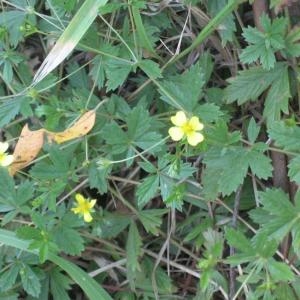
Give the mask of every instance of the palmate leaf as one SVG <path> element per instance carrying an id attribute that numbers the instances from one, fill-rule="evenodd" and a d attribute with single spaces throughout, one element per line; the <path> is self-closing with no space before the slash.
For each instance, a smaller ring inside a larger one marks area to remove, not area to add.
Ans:
<path id="1" fill-rule="evenodd" d="M 240 105 L 248 101 L 253 101 L 257 100 L 259 96 L 275 82 L 277 81 L 277 85 L 282 85 L 281 78 L 282 77 L 286 78 L 287 65 L 283 63 L 277 63 L 272 70 L 266 70 L 261 67 L 253 67 L 248 70 L 244 70 L 239 72 L 237 76 L 228 80 L 229 86 L 225 89 L 225 93 L 224 97 L 227 103 L 231 103 L 235 101 Z M 288 84 L 284 82 L 285 86 Z M 270 99 L 271 101 L 275 99 Z"/>
<path id="2" fill-rule="evenodd" d="M 287 195 L 282 191 L 278 189 L 269 189 L 259 194 L 261 204 L 264 206 L 251 211 L 250 215 L 253 221 L 260 224 L 259 234 L 262 234 L 266 236 L 270 239 L 272 238 L 278 241 L 280 241 L 285 237 L 288 232 L 292 230 L 298 215 L 298 211 L 291 203 Z"/>
<path id="3" fill-rule="evenodd" d="M 204 73 L 200 64 L 195 64 L 188 70 L 182 74 L 175 76 L 170 77 L 160 83 L 161 87 L 159 91 L 161 95 L 161 99 L 177 109 L 186 111 L 192 113 L 197 105 L 197 103 L 201 95 L 203 86 L 205 85 Z"/>
<path id="4" fill-rule="evenodd" d="M 266 156 L 263 153 L 265 149 L 260 149 L 257 145 L 249 149 L 239 146 L 233 146 L 226 148 L 217 146 L 210 149 L 205 156 L 204 161 L 206 168 L 204 171 L 203 182 L 203 191 L 207 200 L 211 200 L 215 199 L 218 193 L 222 193 L 224 196 L 229 195 L 237 189 L 243 182 L 247 174 L 249 167 L 253 174 L 260 178 L 267 179 L 272 173 L 271 160 Z"/>
<path id="5" fill-rule="evenodd" d="M 41 291 L 41 285 L 40 280 L 38 276 L 33 270 L 32 268 L 31 268 L 27 265 L 23 264 L 23 265 L 20 271 L 21 279 L 24 290 L 30 295 L 34 297 L 38 297 Z"/>
<path id="6" fill-rule="evenodd" d="M 276 60 L 274 53 L 278 50 L 283 49 L 285 46 L 284 35 L 287 24 L 287 20 L 284 18 L 276 18 L 271 22 L 270 18 L 267 15 L 263 14 L 260 19 L 263 32 L 259 31 L 257 28 L 249 27 L 245 29 L 243 35 L 247 41 L 250 45 L 245 48 L 241 53 L 240 58 L 243 63 L 251 63 L 259 60 L 262 65 L 263 69 L 269 70 L 273 68 L 275 64 Z"/>

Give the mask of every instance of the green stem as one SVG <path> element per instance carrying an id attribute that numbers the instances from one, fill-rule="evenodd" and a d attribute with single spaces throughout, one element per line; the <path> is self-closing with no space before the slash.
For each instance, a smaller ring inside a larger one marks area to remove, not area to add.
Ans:
<path id="1" fill-rule="evenodd" d="M 190 46 L 184 50 L 167 62 L 166 67 L 172 64 L 188 54 L 205 40 L 217 27 L 237 6 L 243 2 L 247 1 L 245 0 L 232 0 L 209 22 L 203 29 L 196 38 Z"/>

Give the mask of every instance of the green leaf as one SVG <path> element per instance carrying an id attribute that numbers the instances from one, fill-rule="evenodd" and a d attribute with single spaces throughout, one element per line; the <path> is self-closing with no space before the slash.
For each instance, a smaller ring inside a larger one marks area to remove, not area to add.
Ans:
<path id="1" fill-rule="evenodd" d="M 245 48 L 241 53 L 240 58 L 243 63 L 251 63 L 259 60 L 262 65 L 263 69 L 269 70 L 273 68 L 276 61 L 275 56 L 275 52 L 285 47 L 285 43 L 284 38 L 287 25 L 287 18 L 275 18 L 272 22 L 266 14 L 263 14 L 260 19 L 263 32 L 259 31 L 257 28 L 249 27 L 245 29 L 243 35 L 247 41 L 250 45 Z"/>
<path id="2" fill-rule="evenodd" d="M 139 39 L 139 45 L 149 51 L 154 57 L 158 57 L 148 36 L 142 20 L 141 13 L 140 15 L 139 7 L 135 5 L 133 5 L 132 8 L 132 14 L 134 22 L 136 27 L 137 33 L 137 35 Z"/>
<path id="3" fill-rule="evenodd" d="M 55 242 L 60 249 L 67 254 L 72 255 L 80 255 L 80 254 L 84 249 L 84 244 L 83 240 L 80 235 L 76 230 L 66 227 L 67 226 L 63 224 L 56 227 L 53 233 Z"/>
<path id="4" fill-rule="evenodd" d="M 297 155 L 297 156 L 290 160 L 289 164 L 288 165 L 288 175 L 292 181 L 297 182 L 295 183 L 300 184 L 300 155 Z"/>
<path id="5" fill-rule="evenodd" d="M 297 126 L 288 126 L 283 122 L 274 122 L 270 124 L 269 129 L 269 135 L 271 139 L 275 140 L 275 145 L 281 147 L 285 150 L 290 151 L 299 151 L 300 147 L 300 128 Z"/>
<path id="6" fill-rule="evenodd" d="M 0 290 L 2 291 L 6 291 L 10 289 L 15 283 L 20 270 L 20 265 L 16 263 L 15 263 L 11 265 L 10 268 L 2 273 L 1 272 L 0 279 Z"/>
<path id="7" fill-rule="evenodd" d="M 263 152 L 258 150 L 253 147 L 247 154 L 247 159 L 251 170 L 253 174 L 254 175 L 262 179 L 266 179 L 272 176 L 272 172 L 273 168 L 271 159 L 267 156 L 263 154 Z"/>
<path id="8" fill-rule="evenodd" d="M 225 94 L 224 96 L 228 104 L 236 101 L 240 105 L 248 101 L 253 101 L 257 100 L 260 95 L 276 80 L 281 77 L 287 67 L 284 63 L 277 63 L 272 70 L 266 70 L 261 67 L 253 67 L 248 70 L 244 70 L 239 72 L 237 76 L 228 80 L 229 86 L 225 90 Z"/>
<path id="9" fill-rule="evenodd" d="M 245 236 L 243 233 L 232 228 L 227 227 L 225 233 L 225 237 L 228 243 L 235 248 L 245 253 L 248 253 L 248 255 L 251 253 L 255 254 L 255 253 L 250 242 Z"/>
<path id="10" fill-rule="evenodd" d="M 159 228 L 162 223 L 162 218 L 161 216 L 165 214 L 170 210 L 167 209 L 148 209 L 139 211 L 138 216 L 144 227 L 147 232 L 156 235 L 158 234 Z"/>
<path id="11" fill-rule="evenodd" d="M 156 195 L 159 185 L 159 176 L 157 175 L 152 175 L 150 176 L 149 176 L 145 179 L 143 181 L 138 187 L 136 193 L 138 200 L 138 205 L 139 207 L 143 207 L 145 205 Z"/>
<path id="12" fill-rule="evenodd" d="M 15 188 L 15 184 L 13 179 L 9 174 L 6 168 L 0 167 L 0 203 L 11 205 L 12 205 L 15 203 L 16 195 Z"/>
<path id="13" fill-rule="evenodd" d="M 126 215 L 122 215 L 119 213 L 110 213 L 106 212 L 97 223 L 97 224 L 94 229 L 94 233 L 101 238 L 106 239 L 110 239 L 114 238 L 120 234 L 130 223 L 130 217 Z"/>
<path id="14" fill-rule="evenodd" d="M 218 31 L 220 34 L 222 41 L 222 46 L 225 46 L 227 42 L 229 42 L 233 41 L 234 35 L 236 28 L 233 14 L 229 14 L 218 27 Z M 214 16 L 226 5 L 228 1 L 226 0 L 211 0 L 207 2 L 209 12 Z"/>
<path id="15" fill-rule="evenodd" d="M 141 137 L 146 133 L 149 131 L 151 124 L 151 120 L 148 112 L 143 106 L 139 105 L 134 108 L 128 115 L 126 119 L 126 120 L 128 127 L 128 132 L 127 132 L 129 139 L 133 141 Z"/>
<path id="16" fill-rule="evenodd" d="M 248 126 L 247 133 L 248 138 L 250 143 L 253 144 L 256 140 L 258 136 L 260 130 L 260 126 L 257 125 L 253 117 L 252 116 Z"/>
<path id="17" fill-rule="evenodd" d="M 127 62 L 122 61 L 114 59 L 107 59 L 106 63 L 105 72 L 107 78 L 107 82 L 106 87 L 107 85 L 107 91 L 115 90 L 117 88 L 124 83 L 132 69 L 132 65 Z"/>
<path id="18" fill-rule="evenodd" d="M 268 92 L 265 102 L 265 106 L 264 110 L 263 115 L 267 118 L 268 124 L 272 124 L 273 121 L 278 121 L 281 117 L 281 113 L 288 114 L 289 110 L 288 106 L 289 104 L 289 100 L 291 97 L 290 91 L 289 76 L 288 68 L 283 68 L 282 72 L 278 74 L 277 78 L 273 81 L 271 87 Z"/>
<path id="19" fill-rule="evenodd" d="M 293 281 L 295 277 L 294 274 L 290 268 L 286 263 L 275 261 L 273 258 L 269 260 L 267 266 L 271 276 L 273 280 L 280 281 Z"/>
<path id="20" fill-rule="evenodd" d="M 158 64 L 154 62 L 151 60 L 144 60 L 146 59 L 139 61 L 138 65 L 146 74 L 149 78 L 154 79 L 163 77 L 162 76 L 161 71 Z"/>
<path id="21" fill-rule="evenodd" d="M 272 166 L 270 158 L 263 153 L 266 149 L 258 143 L 251 148 L 247 148 L 239 146 L 230 146 L 226 147 L 214 146 L 209 149 L 205 155 L 204 160 L 206 167 L 203 173 L 203 190 L 206 200 L 211 200 L 215 199 L 219 192 L 225 195 L 229 195 L 236 190 L 243 182 L 247 174 L 249 166 L 254 175 L 260 178 L 266 179 L 272 175 Z"/>
<path id="22" fill-rule="evenodd" d="M 10 42 L 13 46 L 17 46 L 18 43 L 22 36 L 22 32 L 19 29 L 21 25 L 23 25 L 26 15 L 26 10 L 12 10 L 8 11 L 4 11 L 0 13 L 0 24 L 1 26 L 5 26 L 8 30 L 9 34 L 9 38 Z"/>
<path id="23" fill-rule="evenodd" d="M 125 132 L 118 126 L 116 122 L 110 122 L 112 123 L 107 123 L 103 129 L 103 135 L 102 133 L 103 138 L 107 141 L 105 142 L 113 147 L 112 148 L 111 154 L 117 154 L 122 153 L 128 150 L 128 145 L 129 143 L 128 138 Z"/>
<path id="24" fill-rule="evenodd" d="M 261 204 L 263 205 L 262 208 L 258 208 L 250 212 L 250 217 L 256 222 L 260 224 L 259 234 L 262 234 L 266 236 L 270 239 L 274 239 L 277 241 L 281 241 L 294 227 L 298 218 L 298 210 L 292 205 L 287 196 L 284 192 L 278 189 L 269 189 L 259 194 Z"/>
<path id="25" fill-rule="evenodd" d="M 20 271 L 20 274 L 23 287 L 26 292 L 34 297 L 38 297 L 41 291 L 41 284 L 39 279 L 36 273 L 27 265 L 22 264 L 24 265 L 23 266 Z"/>
<path id="26" fill-rule="evenodd" d="M 135 285 L 136 272 L 141 269 L 140 268 L 138 260 L 141 250 L 142 242 L 136 225 L 134 221 L 131 221 L 126 246 L 126 252 L 127 260 L 126 264 L 127 266 L 128 278 L 130 282 L 131 288 L 134 289 Z"/>
<path id="27" fill-rule="evenodd" d="M 159 91 L 161 95 L 161 99 L 172 106 L 179 110 L 183 110 L 187 112 L 193 113 L 196 107 L 202 93 L 202 89 L 205 83 L 204 74 L 201 67 L 199 63 L 194 65 L 187 71 L 180 75 L 169 77 L 164 80 L 160 83 L 160 87 Z"/>
<path id="28" fill-rule="evenodd" d="M 96 188 L 101 194 L 107 192 L 107 177 L 109 174 L 111 170 L 111 166 L 109 164 L 108 166 L 102 165 L 98 166 L 96 163 L 92 162 L 89 166 L 88 172 L 89 184 L 91 188 Z"/>
<path id="29" fill-rule="evenodd" d="M 206 123 L 209 123 L 217 121 L 222 115 L 223 117 L 223 113 L 220 109 L 220 107 L 212 103 L 204 103 L 206 104 L 197 105 L 196 109 L 195 109 L 193 114 L 197 116 L 199 116 L 200 120 Z"/>
<path id="30" fill-rule="evenodd" d="M 106 291 L 92 278 L 85 272 L 73 263 L 58 256 L 51 251 L 49 253 L 49 260 L 58 266 L 62 268 L 65 272 L 69 274 L 72 279 L 81 287 L 86 294 L 90 300 L 99 300 L 99 298 L 105 300 L 110 300 L 112 299 Z M 16 237 L 14 233 L 8 230 L 0 229 L 0 239 L 3 244 L 14 247 L 21 250 L 36 254 L 37 255 L 37 251 L 28 249 L 29 243 Z"/>
<path id="31" fill-rule="evenodd" d="M 55 300 L 69 300 L 70 298 L 66 290 L 70 290 L 72 282 L 69 277 L 65 276 L 58 268 L 53 268 L 49 274 L 50 276 L 50 287 L 51 293 L 54 299 Z"/>

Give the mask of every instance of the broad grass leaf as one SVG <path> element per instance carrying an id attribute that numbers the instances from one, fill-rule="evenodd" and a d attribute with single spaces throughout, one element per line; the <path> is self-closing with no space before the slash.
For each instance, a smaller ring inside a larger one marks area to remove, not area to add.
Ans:
<path id="1" fill-rule="evenodd" d="M 39 82 L 53 70 L 71 53 L 97 16 L 99 7 L 106 4 L 107 0 L 86 0 L 77 12 L 63 33 L 57 41 L 55 45 L 42 64 L 36 74 L 33 81 L 35 84 Z"/>

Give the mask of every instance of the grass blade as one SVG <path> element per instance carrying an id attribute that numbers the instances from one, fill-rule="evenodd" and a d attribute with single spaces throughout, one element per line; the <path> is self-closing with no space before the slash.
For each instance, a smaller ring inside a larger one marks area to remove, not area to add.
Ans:
<path id="1" fill-rule="evenodd" d="M 89 27 L 97 16 L 99 7 L 106 4 L 107 0 L 86 0 L 75 15 L 50 52 L 38 70 L 33 80 L 33 84 L 37 84 L 39 82 L 61 63 L 71 52 L 76 46 Z"/>

